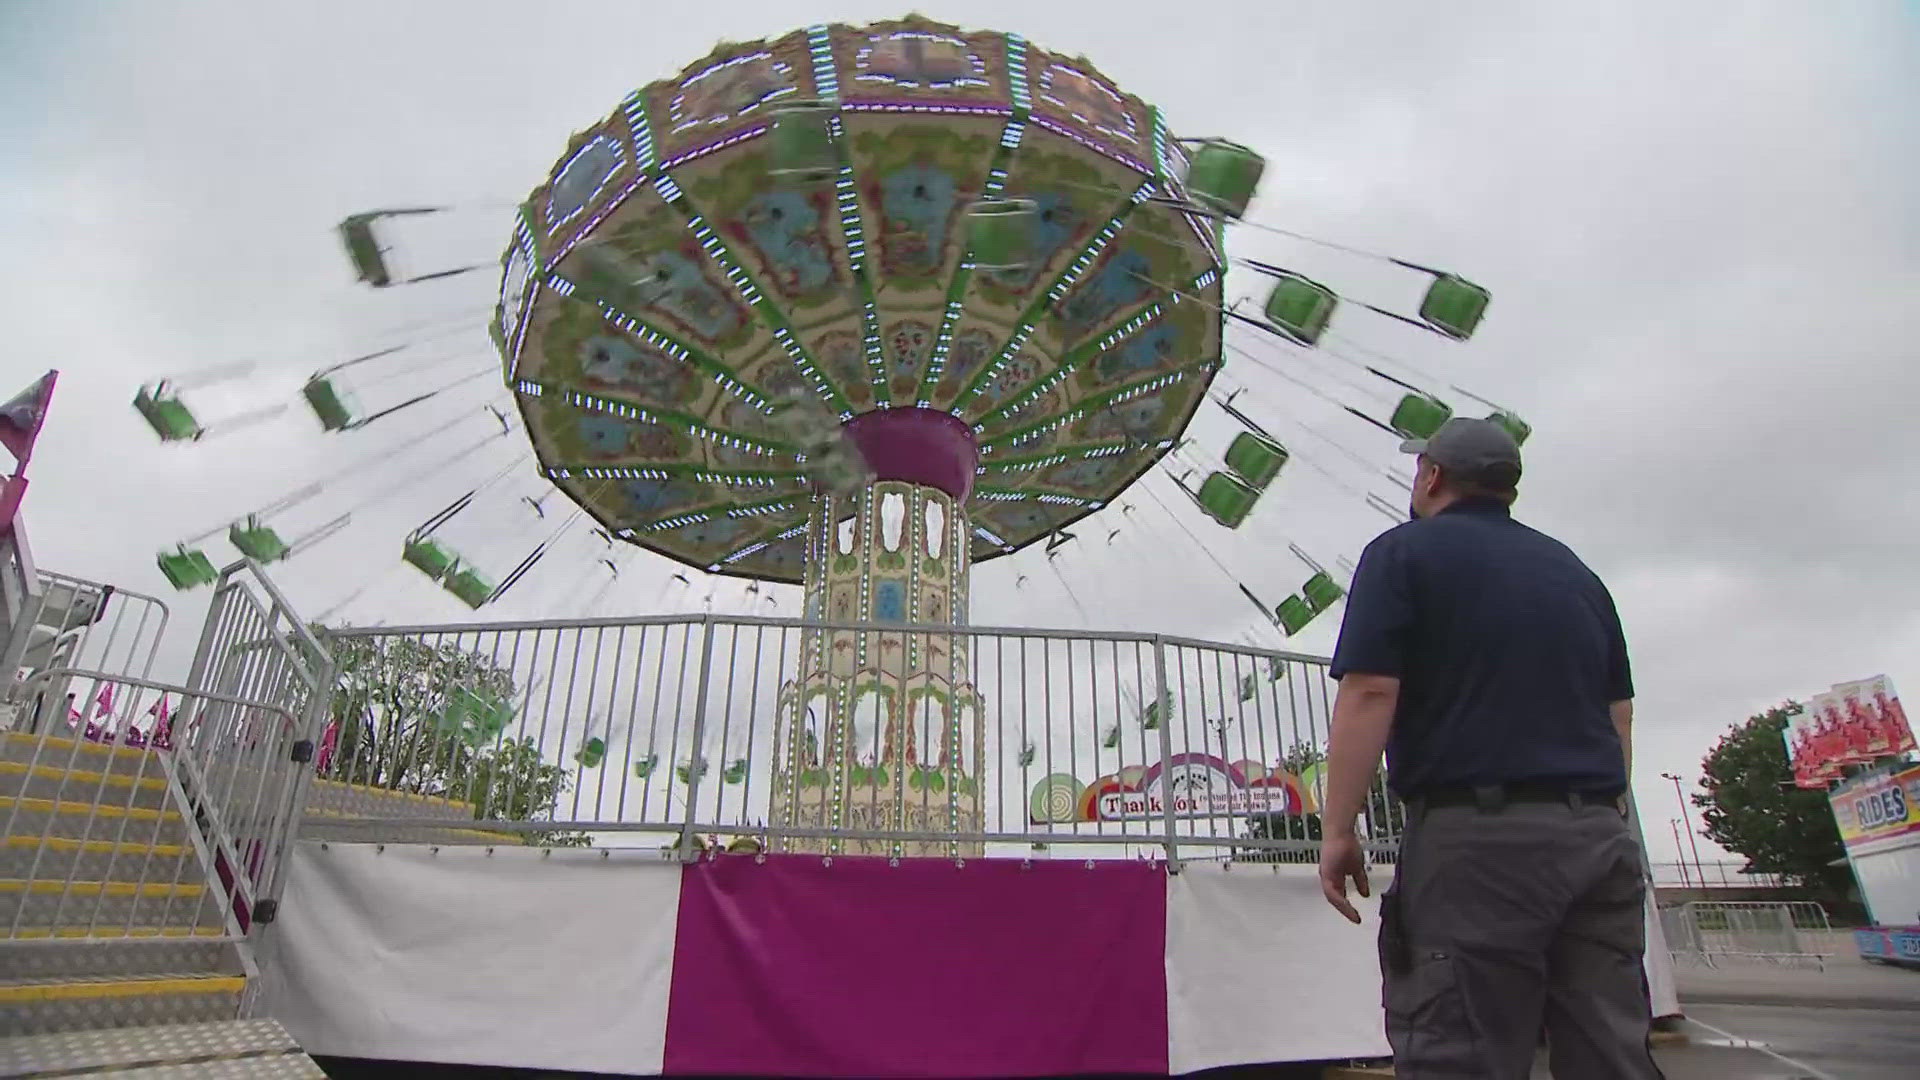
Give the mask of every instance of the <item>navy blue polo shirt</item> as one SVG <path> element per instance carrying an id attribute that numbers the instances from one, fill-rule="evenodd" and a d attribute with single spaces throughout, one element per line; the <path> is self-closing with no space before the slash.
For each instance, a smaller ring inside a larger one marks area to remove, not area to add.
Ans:
<path id="1" fill-rule="evenodd" d="M 1565 545 L 1512 519 L 1507 506 L 1493 499 L 1470 499 L 1455 503 L 1430 518 L 1400 524 L 1369 543 L 1357 567 L 1330 674 L 1337 679 L 1351 672 L 1398 677 L 1401 689 L 1387 749 L 1389 785 L 1402 797 L 1439 787 L 1532 781 L 1562 783 L 1579 790 L 1613 791 L 1625 788 L 1624 761 L 1608 704 L 1634 695 L 1624 637 L 1611 596 L 1599 578 Z"/>

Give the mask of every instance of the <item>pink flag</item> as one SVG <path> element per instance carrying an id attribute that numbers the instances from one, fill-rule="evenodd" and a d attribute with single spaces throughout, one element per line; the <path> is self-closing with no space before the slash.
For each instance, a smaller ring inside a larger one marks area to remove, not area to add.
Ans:
<path id="1" fill-rule="evenodd" d="M 96 698 L 94 709 L 94 717 L 111 714 L 113 706 L 113 687 L 111 683 L 102 684 Z"/>
<path id="2" fill-rule="evenodd" d="M 170 713 L 167 696 L 162 694 L 147 714 L 156 718 L 149 743 L 157 749 L 171 749 Z"/>
<path id="3" fill-rule="evenodd" d="M 29 388 L 0 405 L 0 446 L 4 446 L 23 467 L 29 460 L 34 443 L 44 423 L 58 372 L 51 370 Z"/>

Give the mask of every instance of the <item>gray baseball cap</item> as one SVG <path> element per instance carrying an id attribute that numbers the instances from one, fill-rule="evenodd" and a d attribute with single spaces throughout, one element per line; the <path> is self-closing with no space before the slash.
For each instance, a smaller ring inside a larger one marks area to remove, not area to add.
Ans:
<path id="1" fill-rule="evenodd" d="M 1521 469 L 1520 448 L 1506 428 L 1491 420 L 1455 416 L 1440 426 L 1430 438 L 1403 441 L 1401 452 L 1425 456 L 1447 472 L 1463 476 L 1475 476 L 1496 468 L 1510 468 L 1517 479 Z"/>

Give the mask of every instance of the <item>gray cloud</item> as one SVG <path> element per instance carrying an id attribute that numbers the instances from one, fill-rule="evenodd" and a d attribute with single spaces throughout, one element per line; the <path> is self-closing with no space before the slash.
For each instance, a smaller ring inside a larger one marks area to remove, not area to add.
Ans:
<path id="1" fill-rule="evenodd" d="M 1519 409 L 1536 422 L 1522 516 L 1573 544 L 1612 582 L 1636 649 L 1642 698 L 1641 783 L 1657 855 L 1673 798 L 1654 773 L 1690 769 L 1721 727 L 1780 699 L 1881 670 L 1920 693 L 1920 581 L 1908 555 L 1920 516 L 1907 411 L 1920 395 L 1920 216 L 1914 195 L 1913 15 L 1897 4 L 1745 5 L 1736 19 L 1714 4 L 1396 6 L 1223 4 L 1198 17 L 1181 6 L 980 3 L 928 9 L 933 16 L 1018 29 L 1045 46 L 1088 56 L 1126 87 L 1165 107 L 1178 131 L 1237 137 L 1271 157 L 1257 220 L 1461 270 L 1495 290 L 1485 331 L 1464 347 L 1346 312 L 1335 331 Z M 421 260 L 491 258 L 505 242 L 508 205 L 537 181 L 574 131 L 715 42 L 782 32 L 793 19 L 783 4 L 336 4 L 265 11 L 242 3 L 108 5 L 17 1 L 0 8 L 0 86 L 17 106 L 0 119 L 0 287 L 10 319 L 1 383 L 61 367 L 61 394 L 35 466 L 29 518 L 44 565 L 160 592 L 149 551 L 359 460 L 379 463 L 309 507 L 315 521 L 444 452 L 382 457 L 397 442 L 504 393 L 486 380 L 381 428 L 326 438 L 301 414 L 190 448 L 157 447 L 126 406 L 138 382 L 244 358 L 259 364 L 254 377 L 205 399 L 234 409 L 288 393 L 312 369 L 487 304 L 486 275 L 382 295 L 353 288 L 329 229 L 347 211 L 417 201 L 461 203 L 460 214 L 416 235 Z M 1033 552 L 984 567 L 976 584 L 975 621 L 1154 629 L 1231 639 L 1262 631 L 1227 579 L 1147 495 L 1130 521 L 1106 511 L 1055 565 Z M 396 563 L 399 536 L 523 448 L 503 441 L 369 512 L 280 575 L 298 603 L 316 613 L 363 589 L 346 613 L 356 621 L 448 620 L 461 611 Z M 1299 464 L 1244 529 L 1229 535 L 1188 510 L 1164 479 L 1150 486 L 1235 574 L 1277 598 L 1305 577 L 1286 539 L 1331 564 L 1386 524 L 1342 486 Z M 1378 471 L 1393 463 L 1385 438 L 1272 374 L 1230 357 L 1225 383 L 1250 387 L 1247 407 L 1347 485 L 1404 498 Z M 566 614 L 599 590 L 593 540 L 574 534 L 498 610 L 502 617 Z M 1299 266 L 1356 292 L 1403 300 L 1419 282 L 1346 257 L 1243 228 L 1234 250 Z M 674 567 L 636 552 L 602 610 L 748 605 L 743 583 L 673 585 Z M 511 498 L 543 487 L 524 465 L 464 527 L 507 566 L 543 535 Z M 1259 347 L 1260 356 L 1347 401 L 1374 384 L 1350 364 Z M 1196 457 L 1218 452 L 1232 430 L 1210 409 L 1196 428 Z M 1374 464 L 1371 473 L 1293 425 L 1301 417 Z M 839 4 L 832 15 L 852 21 L 898 14 L 895 5 Z M 1328 621 L 1292 644 L 1323 651 L 1335 627 Z M 464 338 L 474 369 L 489 363 L 478 330 Z"/>

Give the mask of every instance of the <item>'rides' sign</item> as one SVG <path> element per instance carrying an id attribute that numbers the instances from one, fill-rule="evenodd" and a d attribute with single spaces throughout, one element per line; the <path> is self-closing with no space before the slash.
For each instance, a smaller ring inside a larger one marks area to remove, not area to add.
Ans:
<path id="1" fill-rule="evenodd" d="M 1920 765 L 1895 773 L 1861 778 L 1851 785 L 1836 789 L 1829 797 L 1840 833 L 1846 846 L 1853 847 L 1905 834 L 1920 832 Z"/>

